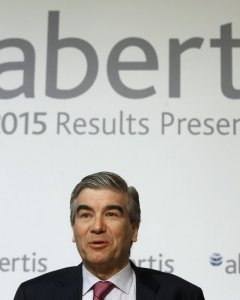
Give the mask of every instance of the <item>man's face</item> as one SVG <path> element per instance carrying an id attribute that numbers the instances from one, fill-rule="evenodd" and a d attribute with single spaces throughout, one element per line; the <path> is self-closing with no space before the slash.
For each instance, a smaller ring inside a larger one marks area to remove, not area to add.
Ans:
<path id="1" fill-rule="evenodd" d="M 138 226 L 130 223 L 128 212 L 128 198 L 126 194 L 106 189 L 96 189 L 84 188 L 79 194 L 77 198 L 77 211 L 73 228 L 74 238 L 76 242 L 78 250 L 84 263 L 89 270 L 100 269 L 116 273 L 125 266 L 128 262 L 131 243 L 137 240 Z"/>

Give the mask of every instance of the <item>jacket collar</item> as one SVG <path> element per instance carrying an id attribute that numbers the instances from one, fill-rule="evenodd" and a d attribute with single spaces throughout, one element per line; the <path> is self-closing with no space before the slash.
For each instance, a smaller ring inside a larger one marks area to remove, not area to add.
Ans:
<path id="1" fill-rule="evenodd" d="M 73 300 L 80 300 L 82 293 L 82 262 L 79 266 L 72 268 L 70 272 L 67 267 L 66 272 L 63 272 L 61 276 L 58 280 L 60 284 L 60 288 L 55 291 L 53 296 L 53 300 L 66 300 L 64 299 Z M 135 265 L 131 260 L 130 263 L 136 275 L 136 300 L 156 299 L 156 294 L 159 290 L 160 286 L 159 282 L 150 274 L 148 269 L 140 268 Z"/>

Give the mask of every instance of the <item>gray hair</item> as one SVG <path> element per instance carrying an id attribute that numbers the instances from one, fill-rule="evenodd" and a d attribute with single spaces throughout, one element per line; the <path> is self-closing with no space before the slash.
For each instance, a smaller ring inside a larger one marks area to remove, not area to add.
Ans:
<path id="1" fill-rule="evenodd" d="M 141 212 L 139 199 L 139 195 L 136 189 L 132 186 L 128 186 L 125 180 L 118 175 L 114 173 L 110 172 L 99 172 L 87 176 L 82 179 L 75 187 L 72 192 L 70 202 L 70 217 L 71 225 L 73 226 L 75 222 L 76 210 L 77 209 L 76 205 L 76 201 L 79 194 L 82 190 L 86 188 L 95 189 L 107 189 L 116 191 L 122 193 L 127 194 L 129 199 L 128 206 L 128 211 L 129 217 L 131 224 L 140 224 L 141 218 Z"/>

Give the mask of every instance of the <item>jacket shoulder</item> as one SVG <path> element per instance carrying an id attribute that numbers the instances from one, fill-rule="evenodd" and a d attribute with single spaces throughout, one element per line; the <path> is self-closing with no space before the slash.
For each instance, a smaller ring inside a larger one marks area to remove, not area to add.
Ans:
<path id="1" fill-rule="evenodd" d="M 143 280 L 147 278 L 153 280 L 159 284 L 160 289 L 162 293 L 172 293 L 176 295 L 180 295 L 186 297 L 183 299 L 195 299 L 204 300 L 204 297 L 201 288 L 182 278 L 176 275 L 159 271 L 157 270 L 144 268 L 136 267 L 135 271 L 140 280 Z M 199 296 L 196 298 L 194 297 Z"/>
<path id="2" fill-rule="evenodd" d="M 25 299 L 23 295 L 27 296 L 27 299 L 48 299 L 47 295 L 51 294 L 61 286 L 70 283 L 78 278 L 79 282 L 81 280 L 82 276 L 81 270 L 81 266 L 69 267 L 49 272 L 24 282 L 20 285 L 16 293 L 15 300 Z M 46 295 L 46 297 L 43 296 Z"/>
<path id="3" fill-rule="evenodd" d="M 64 268 L 49 272 L 24 282 L 23 285 L 27 285 L 38 284 L 44 282 L 49 282 L 53 281 L 54 282 L 56 281 L 65 282 L 66 280 L 70 280 L 73 276 L 75 278 L 74 274 L 79 273 L 79 266 L 75 266 L 73 267 L 68 267 Z"/>

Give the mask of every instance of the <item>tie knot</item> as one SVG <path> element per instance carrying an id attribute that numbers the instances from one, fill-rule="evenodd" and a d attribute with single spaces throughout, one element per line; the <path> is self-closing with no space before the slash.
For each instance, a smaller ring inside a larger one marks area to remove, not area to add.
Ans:
<path id="1" fill-rule="evenodd" d="M 94 300 L 103 300 L 106 295 L 113 289 L 114 285 L 114 284 L 108 281 L 100 281 L 96 283 L 93 288 L 94 296 Z"/>

